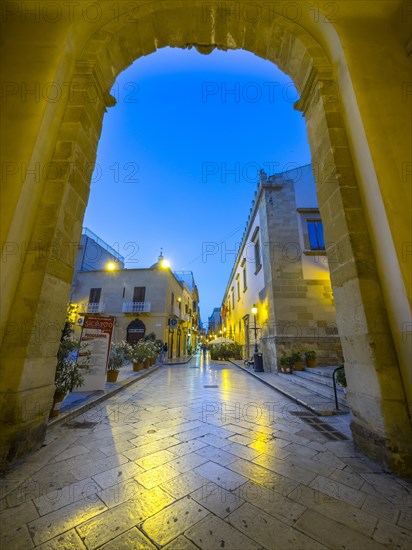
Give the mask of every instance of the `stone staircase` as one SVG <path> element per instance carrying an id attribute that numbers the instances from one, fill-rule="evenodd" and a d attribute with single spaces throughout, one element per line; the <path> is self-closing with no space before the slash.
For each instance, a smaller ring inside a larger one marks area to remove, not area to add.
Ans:
<path id="1" fill-rule="evenodd" d="M 336 366 L 324 366 L 326 367 L 306 368 L 302 371 L 294 371 L 293 375 L 278 374 L 278 376 L 290 383 L 300 387 L 313 394 L 322 397 L 321 402 L 326 400 L 334 404 L 333 375 Z M 339 407 L 339 412 L 346 413 L 349 411 L 344 393 L 340 386 L 337 383 L 337 395 Z"/>
<path id="2" fill-rule="evenodd" d="M 295 371 L 294 374 L 288 375 L 280 373 L 266 372 L 254 372 L 253 366 L 245 367 L 244 362 L 240 360 L 228 360 L 233 364 L 294 401 L 305 409 L 307 409 L 319 416 L 343 415 L 348 419 L 350 411 L 347 404 L 343 390 L 337 384 L 337 393 L 339 409 L 336 409 L 333 387 L 333 372 L 337 366 L 327 366 L 317 367 L 313 369 L 307 368 L 303 371 Z M 299 411 L 295 414 L 303 414 L 305 411 Z M 348 423 L 347 431 L 350 432 Z"/>

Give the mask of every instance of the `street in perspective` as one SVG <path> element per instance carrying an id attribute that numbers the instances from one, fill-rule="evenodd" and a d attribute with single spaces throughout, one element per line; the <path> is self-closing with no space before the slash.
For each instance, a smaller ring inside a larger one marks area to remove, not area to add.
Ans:
<path id="1" fill-rule="evenodd" d="M 355 450 L 346 424 L 331 416 L 323 417 L 319 424 L 308 422 L 307 410 L 261 382 L 232 362 L 214 361 L 200 352 L 185 364 L 163 365 L 158 371 L 65 423 L 49 430 L 43 447 L 23 464 L 7 475 L 3 484 L 1 524 L 6 531 L 1 540 L 1 549 L 39 548 L 52 550 L 69 548 L 209 550 L 218 549 L 243 550 L 352 548 L 357 549 L 411 548 L 412 489 L 410 484 L 386 473 Z"/>

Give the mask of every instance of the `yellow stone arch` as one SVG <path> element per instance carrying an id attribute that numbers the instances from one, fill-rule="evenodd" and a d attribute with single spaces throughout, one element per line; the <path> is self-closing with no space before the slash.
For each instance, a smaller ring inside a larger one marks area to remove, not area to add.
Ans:
<path id="1" fill-rule="evenodd" d="M 411 373 L 408 364 L 409 282 L 408 225 L 410 218 L 405 205 L 394 211 L 393 201 L 404 195 L 409 175 L 407 147 L 409 137 L 406 125 L 410 99 L 407 87 L 402 87 L 409 65 L 405 15 L 402 2 L 381 3 L 370 10 L 369 2 L 334 2 L 321 5 L 304 2 L 205 2 L 197 0 L 143 1 L 139 2 L 79 2 L 79 13 L 73 7 L 48 29 L 51 16 L 44 1 L 33 21 L 23 13 L 25 2 L 7 16 L 7 38 L 11 48 L 6 83 L 6 123 L 16 122 L 3 149 L 3 188 L 9 202 L 2 219 L 3 266 L 1 403 L 5 425 L 2 436 L 2 462 L 10 461 L 42 443 L 53 391 L 55 358 L 73 271 L 74 259 L 88 197 L 90 179 L 105 110 L 116 103 L 109 92 L 117 76 L 136 59 L 166 46 L 183 48 L 194 47 L 204 55 L 218 49 L 244 49 L 273 62 L 293 79 L 301 97 L 296 106 L 305 116 L 325 234 L 335 260 L 330 265 L 339 328 L 348 374 L 348 399 L 353 415 L 353 435 L 359 447 L 394 471 L 411 471 Z M 369 60 L 372 83 L 382 91 L 371 90 L 372 101 L 383 107 L 395 91 L 384 83 L 368 40 L 377 38 L 389 19 L 394 31 L 386 36 L 389 57 L 398 60 L 396 65 L 387 60 L 387 70 L 396 76 L 399 86 L 399 105 L 392 117 L 401 124 L 396 127 L 382 111 L 379 124 L 395 141 L 386 163 L 379 157 L 386 145 L 371 118 L 362 68 Z M 41 99 L 36 103 L 22 102 L 24 79 L 37 70 L 36 85 L 28 91 Z M 390 190 L 390 176 L 399 178 Z M 394 139 L 400 131 L 407 142 Z"/>

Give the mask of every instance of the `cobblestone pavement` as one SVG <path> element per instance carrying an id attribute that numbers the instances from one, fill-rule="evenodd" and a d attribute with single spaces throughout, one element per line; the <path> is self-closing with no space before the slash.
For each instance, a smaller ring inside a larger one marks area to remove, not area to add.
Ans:
<path id="1" fill-rule="evenodd" d="M 69 423 L 50 430 L 44 446 L 3 480 L 0 519 L 2 530 L 0 549 L 136 549 L 195 550 L 316 549 L 377 550 L 381 548 L 412 549 L 412 490 L 408 483 L 382 472 L 379 467 L 355 453 L 351 442 L 308 421 L 308 416 L 299 416 L 298 406 L 229 363 L 205 362 L 198 356 L 187 365 L 166 366 Z"/>

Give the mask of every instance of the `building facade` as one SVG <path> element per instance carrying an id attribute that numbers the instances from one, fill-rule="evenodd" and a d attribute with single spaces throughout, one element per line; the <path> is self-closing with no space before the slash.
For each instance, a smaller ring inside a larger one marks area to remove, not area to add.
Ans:
<path id="1" fill-rule="evenodd" d="M 319 364 L 335 364 L 342 360 L 340 341 L 337 332 L 334 302 L 325 247 L 322 222 L 317 205 L 314 181 L 311 164 L 268 177 L 262 170 L 241 244 L 231 273 L 222 304 L 223 330 L 227 336 L 244 346 L 244 358 L 249 358 L 253 353 L 257 337 L 259 350 L 263 352 L 265 370 L 274 371 L 280 356 L 293 350 L 316 350 Z M 254 305 L 257 309 L 257 314 L 251 313 Z"/>
<path id="2" fill-rule="evenodd" d="M 221 309 L 219 308 L 214 308 L 212 314 L 209 316 L 208 321 L 208 335 L 218 335 L 222 328 Z"/>
<path id="3" fill-rule="evenodd" d="M 121 260 L 113 254 L 110 258 L 104 253 L 108 247 L 101 239 L 97 240 L 88 232 L 88 241 L 82 238 L 83 246 L 79 247 L 77 266 L 86 266 L 85 270 L 75 271 L 71 293 L 71 302 L 76 307 L 75 322 L 76 331 L 80 333 L 84 314 L 115 316 L 114 341 L 125 340 L 132 344 L 149 333 L 154 333 L 158 339 L 168 343 L 168 358 L 185 356 L 189 350 L 196 347 L 199 336 L 199 314 L 198 310 L 199 296 L 192 272 L 173 273 L 170 268 L 163 265 L 163 255 L 151 268 L 131 269 L 124 269 Z M 88 248 L 94 252 L 101 248 L 101 253 L 96 253 L 100 269 L 92 269 L 93 265 L 90 261 L 82 264 L 79 258 L 85 256 Z"/>

